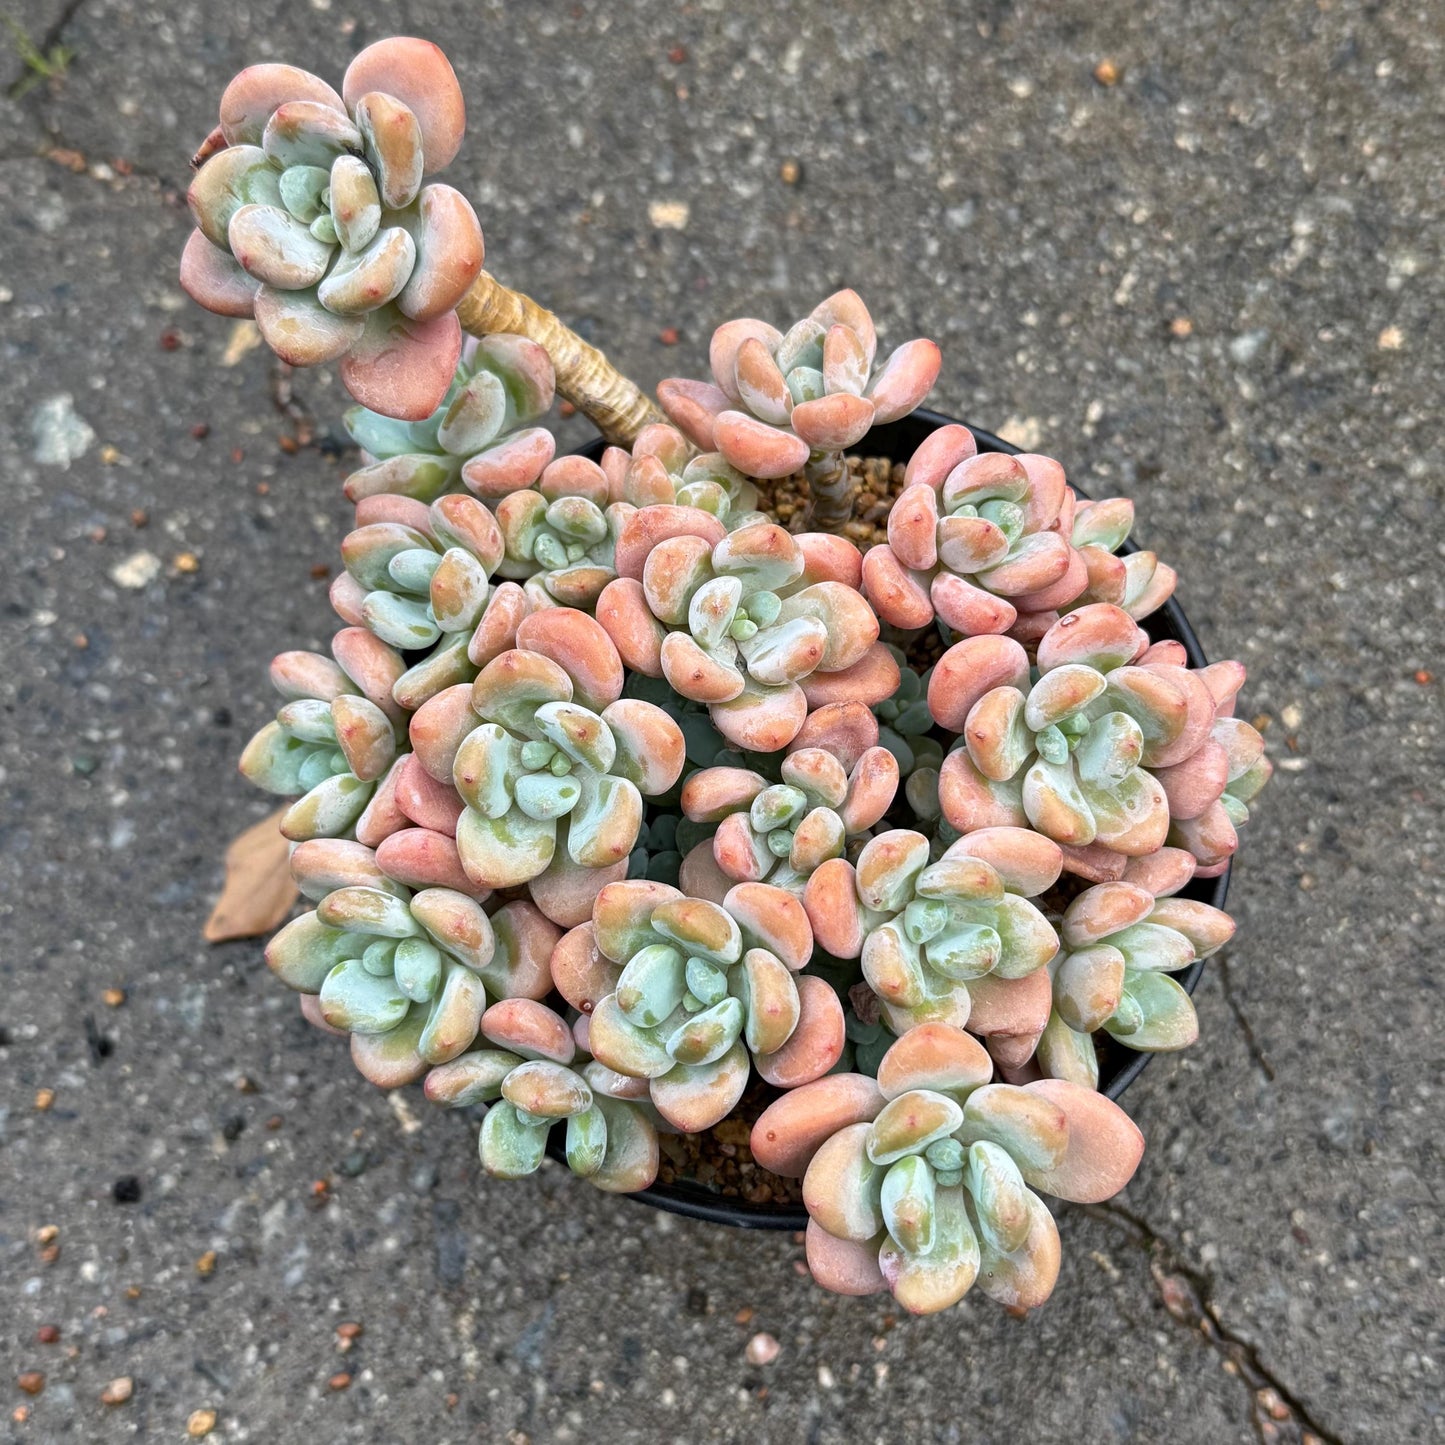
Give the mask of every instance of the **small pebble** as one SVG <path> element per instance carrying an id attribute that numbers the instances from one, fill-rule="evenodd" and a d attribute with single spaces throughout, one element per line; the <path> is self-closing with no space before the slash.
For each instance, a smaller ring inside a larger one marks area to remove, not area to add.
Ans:
<path id="1" fill-rule="evenodd" d="M 346 1154 L 340 1164 L 340 1172 L 347 1177 L 355 1178 L 363 1174 L 368 1166 L 368 1156 L 365 1150 L 353 1150 Z"/>
<path id="2" fill-rule="evenodd" d="M 45 1389 L 45 1375 L 38 1371 L 27 1371 L 20 1373 L 17 1377 L 17 1385 L 22 1392 L 28 1395 L 37 1396 Z"/>
<path id="3" fill-rule="evenodd" d="M 116 1406 L 126 1403 L 133 1396 L 134 1384 L 131 1377 L 123 1376 L 112 1379 L 101 1393 L 101 1401 L 108 1406 Z"/>
<path id="4" fill-rule="evenodd" d="M 783 161 L 779 168 L 779 177 L 785 185 L 797 185 L 802 179 L 802 167 L 800 162 L 792 157 Z"/>
<path id="5" fill-rule="evenodd" d="M 1380 350 L 1397 350 L 1401 348 L 1404 342 L 1404 334 L 1399 327 L 1392 325 L 1383 329 L 1379 334 L 1377 344 Z"/>
<path id="6" fill-rule="evenodd" d="M 195 1267 L 197 1274 L 204 1278 L 209 1276 L 214 1272 L 217 1262 L 217 1252 L 209 1249 L 196 1260 Z"/>
<path id="7" fill-rule="evenodd" d="M 329 1377 L 327 1382 L 328 1388 L 335 1392 L 347 1389 L 352 1381 L 352 1374 L 345 1372 L 338 1372 Z"/>
<path id="8" fill-rule="evenodd" d="M 649 221 L 655 229 L 684 230 L 690 218 L 690 207 L 687 202 L 681 201 L 658 200 L 649 203 L 648 210 Z"/>
<path id="9" fill-rule="evenodd" d="M 187 1434 L 192 1438 L 202 1438 L 208 1435 L 215 1428 L 217 1421 L 217 1411 L 210 1409 L 199 1409 L 192 1412 L 187 1421 Z"/>
<path id="10" fill-rule="evenodd" d="M 1105 87 L 1114 87 L 1121 78 L 1121 72 L 1118 66 L 1112 59 L 1105 57 L 1098 62 L 1093 71 L 1093 75 L 1096 82 Z"/>
<path id="11" fill-rule="evenodd" d="M 745 1350 L 745 1356 L 748 1363 L 757 1366 L 768 1365 L 776 1359 L 780 1351 L 780 1345 L 774 1336 L 765 1332 L 759 1332 L 750 1339 Z"/>
<path id="12" fill-rule="evenodd" d="M 162 564 L 154 554 L 148 551 L 141 551 L 134 554 L 112 568 L 109 575 L 117 585 L 133 590 L 145 587 L 160 574 Z"/>
<path id="13" fill-rule="evenodd" d="M 43 1112 L 49 1110 L 55 1101 L 55 1090 L 48 1088 L 42 1088 L 37 1091 L 34 1101 L 35 1110 Z"/>
<path id="14" fill-rule="evenodd" d="M 142 1196 L 142 1187 L 141 1182 L 135 1175 L 125 1175 L 117 1179 L 112 1186 L 112 1196 L 114 1201 L 119 1204 L 127 1204 L 139 1202 Z"/>
<path id="15" fill-rule="evenodd" d="M 59 1227 L 53 1224 L 47 1224 L 37 1231 L 37 1240 L 42 1245 L 50 1245 L 58 1239 Z"/>
<path id="16" fill-rule="evenodd" d="M 193 574 L 199 570 L 199 560 L 192 552 L 183 552 L 176 555 L 172 562 L 176 571 L 185 574 Z"/>
<path id="17" fill-rule="evenodd" d="M 1192 320 L 1184 315 L 1172 319 L 1169 323 L 1169 331 L 1171 336 L 1178 340 L 1188 339 L 1193 333 L 1194 328 Z"/>
<path id="18" fill-rule="evenodd" d="M 40 1327 L 37 1331 L 37 1341 L 42 1344 L 54 1344 L 59 1342 L 61 1336 L 59 1328 L 53 1324 L 48 1324 Z"/>
<path id="19" fill-rule="evenodd" d="M 112 987 L 104 990 L 102 994 L 102 1000 L 108 1007 L 117 1008 L 123 1005 L 127 999 L 124 989 Z"/>

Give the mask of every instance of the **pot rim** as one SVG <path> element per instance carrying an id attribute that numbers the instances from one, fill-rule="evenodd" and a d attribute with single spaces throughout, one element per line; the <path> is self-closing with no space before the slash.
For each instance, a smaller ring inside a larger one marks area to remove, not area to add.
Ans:
<path id="1" fill-rule="evenodd" d="M 806 1210 L 800 1205 L 754 1205 L 736 1202 L 697 1188 L 657 1183 L 623 1197 L 662 1211 L 706 1222 L 750 1230 L 801 1231 L 809 1224 Z M 1023 449 L 976 425 L 927 408 L 919 408 L 899 420 L 873 429 L 847 452 L 862 455 L 871 438 L 875 448 L 888 445 L 888 434 L 899 436 L 921 426 L 929 433 L 946 425 L 963 425 L 974 435 L 980 451 L 1020 455 Z M 1173 637 L 1184 646 L 1191 669 L 1207 665 L 1204 649 L 1177 599 L 1173 596 L 1141 625 L 1151 632 Z M 1099 1092 L 1116 1102 L 1149 1064 L 1155 1054 L 1132 1050 L 1115 1041 L 1114 1046 L 1125 1059 Z M 1233 862 L 1218 878 L 1193 881 L 1185 888 L 1216 908 L 1224 908 Z M 1174 978 L 1192 996 L 1202 975 L 1206 961 L 1200 958 Z M 573 450 L 598 460 L 607 443 L 600 437 Z M 555 1129 L 548 1143 L 548 1155 L 565 1165 L 565 1153 Z M 1119 548 L 1124 556 L 1141 550 L 1132 539 Z M 1070 483 L 1081 497 L 1087 495 L 1074 483 Z M 916 440 L 906 450 L 911 456 Z"/>

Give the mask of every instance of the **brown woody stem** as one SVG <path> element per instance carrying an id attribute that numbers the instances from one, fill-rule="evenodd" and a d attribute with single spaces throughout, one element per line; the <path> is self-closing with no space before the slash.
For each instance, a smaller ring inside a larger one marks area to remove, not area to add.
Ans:
<path id="1" fill-rule="evenodd" d="M 813 453 L 805 465 L 803 474 L 809 485 L 809 501 L 803 530 L 841 533 L 853 515 L 856 486 L 842 452 Z"/>
<path id="2" fill-rule="evenodd" d="M 641 389 L 615 369 L 602 352 L 581 339 L 552 313 L 522 293 L 510 290 L 484 270 L 458 305 L 457 313 L 463 329 L 476 336 L 504 333 L 522 334 L 545 348 L 554 366 L 557 392 L 592 420 L 608 441 L 629 448 L 643 426 L 666 419 Z"/>

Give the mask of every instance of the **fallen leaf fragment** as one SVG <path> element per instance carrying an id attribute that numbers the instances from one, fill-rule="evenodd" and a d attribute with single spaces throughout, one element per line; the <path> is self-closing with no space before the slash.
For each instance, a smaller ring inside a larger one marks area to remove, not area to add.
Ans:
<path id="1" fill-rule="evenodd" d="M 300 894 L 288 871 L 289 846 L 278 827 L 287 809 L 283 807 L 243 832 L 229 846 L 226 853 L 226 876 L 222 893 L 204 927 L 203 936 L 210 943 L 253 937 L 269 932 L 283 920 Z"/>

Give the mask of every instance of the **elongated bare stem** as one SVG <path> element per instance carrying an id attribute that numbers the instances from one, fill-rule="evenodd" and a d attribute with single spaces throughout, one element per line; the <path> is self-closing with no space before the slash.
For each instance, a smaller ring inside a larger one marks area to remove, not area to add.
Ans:
<path id="1" fill-rule="evenodd" d="M 464 330 L 478 336 L 496 333 L 522 334 L 542 346 L 551 358 L 556 374 L 557 392 L 592 420 L 608 441 L 628 448 L 645 425 L 666 420 L 641 388 L 617 371 L 601 351 L 582 340 L 553 314 L 526 295 L 507 288 L 484 270 L 456 308 Z"/>
<path id="2" fill-rule="evenodd" d="M 805 467 L 803 473 L 809 484 L 809 502 L 803 530 L 840 533 L 852 518 L 857 484 L 847 466 L 844 454 L 840 452 L 813 453 Z"/>

